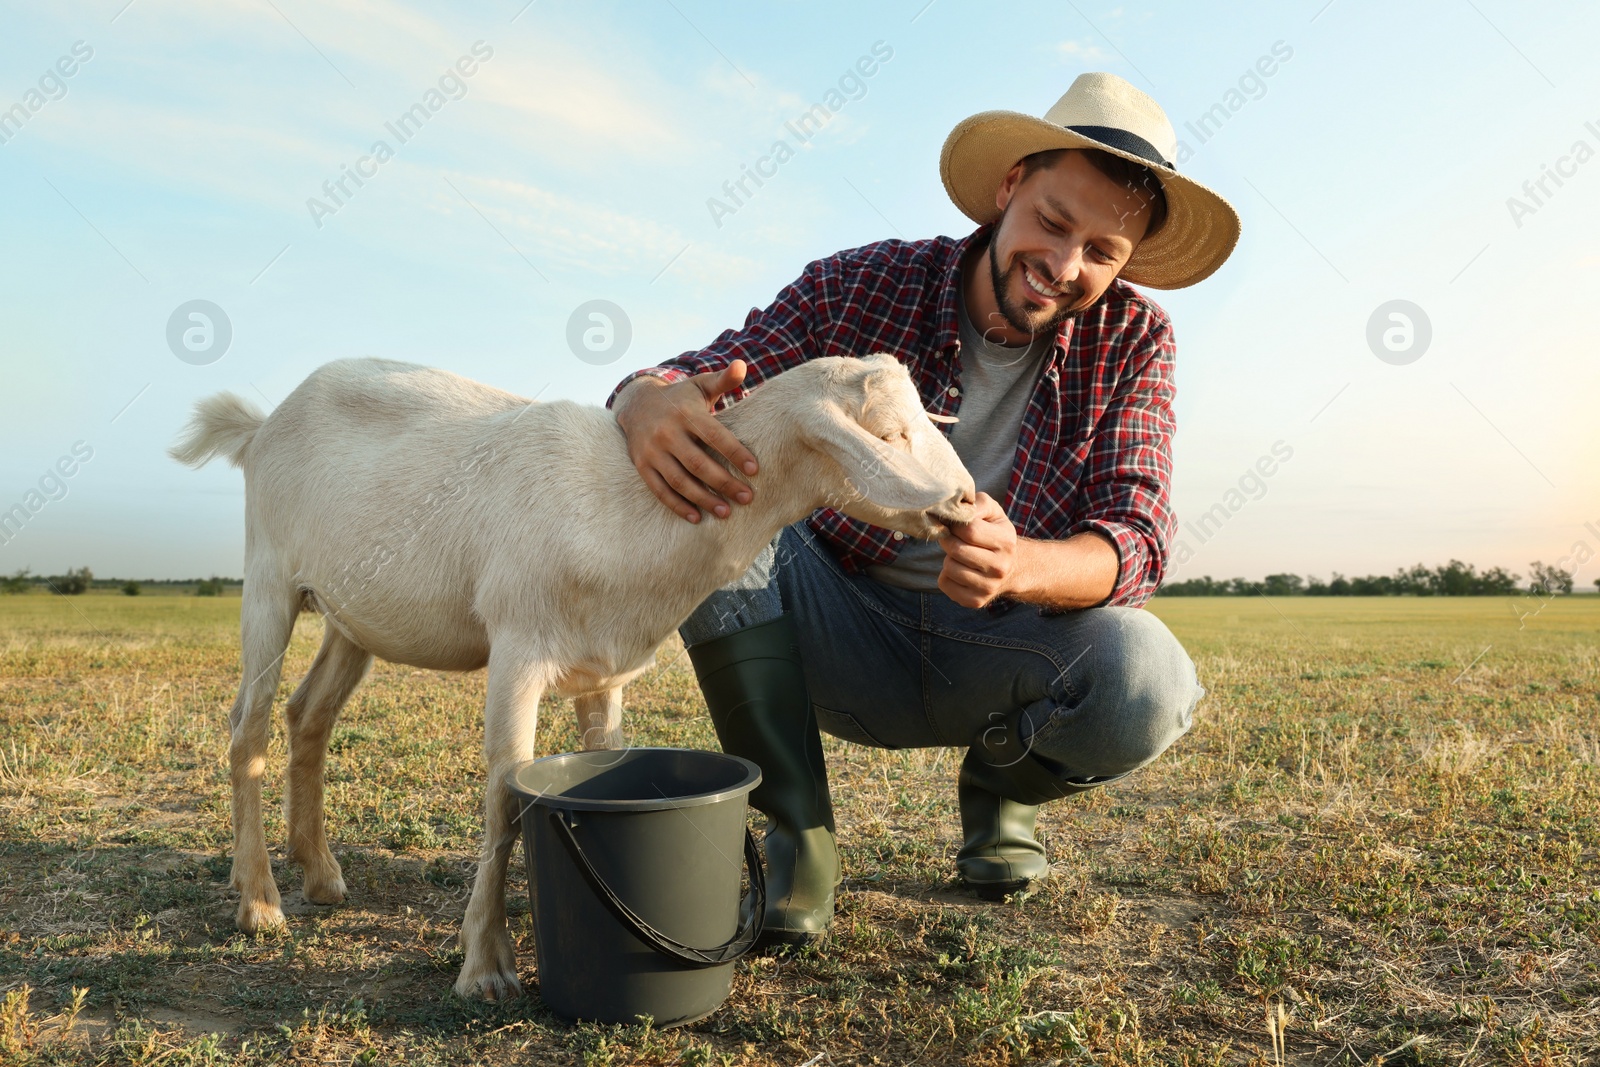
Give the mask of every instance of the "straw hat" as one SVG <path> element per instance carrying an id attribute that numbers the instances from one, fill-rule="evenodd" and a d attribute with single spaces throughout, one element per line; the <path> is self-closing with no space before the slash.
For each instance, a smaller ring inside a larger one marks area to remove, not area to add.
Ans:
<path id="1" fill-rule="evenodd" d="M 1118 277 L 1130 282 L 1158 289 L 1182 288 L 1203 280 L 1220 267 L 1235 247 L 1241 230 L 1238 212 L 1218 193 L 1175 171 L 1177 141 L 1172 125 L 1155 101 L 1121 78 L 1106 72 L 1082 73 L 1043 118 L 1010 111 L 988 111 L 971 116 L 955 126 L 942 147 L 940 166 L 944 186 L 959 210 L 978 223 L 997 220 L 996 193 L 1003 177 L 1020 158 L 1038 151 L 1067 148 L 1095 148 L 1149 167 L 1160 180 L 1168 203 L 1168 217 L 1162 228 L 1139 243 Z"/>

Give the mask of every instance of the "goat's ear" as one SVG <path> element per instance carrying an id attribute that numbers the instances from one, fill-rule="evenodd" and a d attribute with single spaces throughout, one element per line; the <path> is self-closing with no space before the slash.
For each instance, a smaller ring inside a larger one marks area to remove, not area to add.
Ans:
<path id="1" fill-rule="evenodd" d="M 813 408 L 815 415 L 809 428 L 815 444 L 837 462 L 854 488 L 876 506 L 893 510 L 925 510 L 941 502 L 947 495 L 930 472 L 912 457 L 892 447 L 871 434 L 845 413 L 837 403 L 824 400 Z"/>

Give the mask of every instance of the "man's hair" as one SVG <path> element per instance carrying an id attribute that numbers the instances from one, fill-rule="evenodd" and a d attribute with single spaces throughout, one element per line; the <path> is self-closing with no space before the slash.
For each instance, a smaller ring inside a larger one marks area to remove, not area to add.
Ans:
<path id="1" fill-rule="evenodd" d="M 1067 152 L 1081 152 L 1099 172 L 1133 192 L 1141 194 L 1150 202 L 1150 211 L 1144 239 L 1154 235 L 1165 222 L 1168 216 L 1167 200 L 1159 179 L 1149 167 L 1099 149 L 1088 148 L 1080 149 L 1065 148 L 1036 152 L 1021 158 L 1023 181 L 1037 170 L 1050 168 Z"/>

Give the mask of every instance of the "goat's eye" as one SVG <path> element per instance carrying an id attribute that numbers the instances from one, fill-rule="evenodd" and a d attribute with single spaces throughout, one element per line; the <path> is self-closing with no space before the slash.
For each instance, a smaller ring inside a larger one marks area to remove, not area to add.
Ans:
<path id="1" fill-rule="evenodd" d="M 881 439 L 890 444 L 907 444 L 909 441 L 908 435 L 903 431 L 896 431 L 883 435 Z"/>

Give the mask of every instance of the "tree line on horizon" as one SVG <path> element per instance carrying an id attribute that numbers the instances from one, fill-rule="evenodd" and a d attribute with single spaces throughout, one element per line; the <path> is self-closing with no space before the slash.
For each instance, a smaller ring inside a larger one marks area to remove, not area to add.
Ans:
<path id="1" fill-rule="evenodd" d="M 1288 573 L 1268 575 L 1260 581 L 1237 578 L 1217 580 L 1209 576 L 1162 584 L 1157 591 L 1158 596 L 1424 596 L 1465 596 L 1510 595 L 1525 592 L 1538 596 L 1569 594 L 1574 590 L 1574 574 L 1539 561 L 1531 562 L 1528 585 L 1519 587 L 1521 576 L 1497 566 L 1479 573 L 1473 564 L 1455 560 L 1432 568 L 1419 563 L 1389 575 L 1347 577 L 1335 571 L 1330 581 Z M 1600 578 L 1594 582 L 1600 592 Z"/>
<path id="2" fill-rule="evenodd" d="M 25 594 L 37 586 L 61 595 L 80 595 L 95 587 L 119 589 L 124 595 L 139 596 L 145 585 L 162 587 L 177 586 L 194 586 L 194 596 L 221 596 L 226 586 L 242 586 L 242 579 L 221 578 L 216 576 L 210 578 L 126 580 L 118 578 L 96 579 L 88 566 L 70 569 L 63 575 L 33 575 L 30 568 L 24 567 L 8 576 L 0 576 L 0 593 L 14 595 Z"/>
<path id="3" fill-rule="evenodd" d="M 1432 568 L 1419 563 L 1390 575 L 1347 577 L 1335 571 L 1330 581 L 1288 573 L 1272 574 L 1259 581 L 1240 578 L 1217 580 L 1209 576 L 1161 584 L 1155 596 L 1466 596 L 1511 595 L 1523 592 L 1544 597 L 1574 592 L 1574 574 L 1536 560 L 1530 564 L 1529 584 L 1520 587 L 1521 576 L 1497 566 L 1479 573 L 1473 564 L 1455 560 Z M 197 596 L 220 596 L 226 586 L 242 585 L 242 579 L 212 578 L 126 580 L 122 579 L 95 579 L 89 567 L 71 568 L 63 575 L 33 575 L 28 567 L 0 579 L 0 594 L 23 594 L 37 586 L 62 595 L 80 595 L 92 587 L 117 588 L 126 595 L 139 595 L 143 586 L 193 586 Z M 1600 577 L 1594 583 L 1600 592 Z"/>

